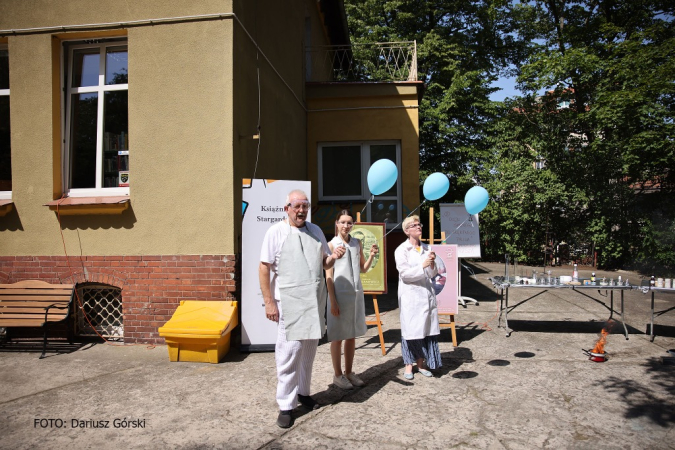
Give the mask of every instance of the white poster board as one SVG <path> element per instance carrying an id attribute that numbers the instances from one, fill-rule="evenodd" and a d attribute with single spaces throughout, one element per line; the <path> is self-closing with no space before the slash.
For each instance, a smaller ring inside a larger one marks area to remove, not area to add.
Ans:
<path id="1" fill-rule="evenodd" d="M 445 233 L 446 239 L 445 244 L 456 244 L 458 248 L 458 252 L 457 256 L 460 258 L 480 258 L 481 256 L 478 214 L 469 215 L 463 203 L 452 203 L 454 204 L 440 203 L 440 214 L 441 230 Z"/>
<path id="2" fill-rule="evenodd" d="M 306 181 L 273 180 L 263 179 L 243 179 L 242 228 L 242 268 L 241 291 L 241 351 L 274 351 L 277 332 L 277 324 L 267 319 L 265 314 L 264 303 L 260 289 L 258 272 L 262 242 L 268 228 L 288 216 L 283 208 L 284 203 L 289 192 L 295 189 L 303 190 L 309 197 L 311 193 L 311 182 Z M 308 220 L 311 221 L 311 209 L 308 213 Z"/>

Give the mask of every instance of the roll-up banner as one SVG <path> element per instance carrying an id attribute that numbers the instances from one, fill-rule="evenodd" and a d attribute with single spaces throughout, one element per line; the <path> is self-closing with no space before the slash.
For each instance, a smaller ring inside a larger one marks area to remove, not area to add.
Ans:
<path id="1" fill-rule="evenodd" d="M 274 351 L 277 331 L 277 324 L 266 318 L 264 304 L 259 282 L 258 272 L 262 242 L 266 232 L 271 226 L 287 217 L 283 207 L 288 193 L 296 189 L 304 190 L 311 203 L 311 181 L 302 181 L 259 179 L 243 179 L 242 230 L 242 268 L 241 291 L 241 350 L 246 352 L 265 351 Z M 308 213 L 308 219 L 311 223 L 311 209 Z"/>

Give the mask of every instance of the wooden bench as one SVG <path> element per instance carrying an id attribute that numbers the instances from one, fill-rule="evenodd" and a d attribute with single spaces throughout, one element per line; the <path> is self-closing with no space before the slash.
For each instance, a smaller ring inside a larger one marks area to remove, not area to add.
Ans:
<path id="1" fill-rule="evenodd" d="M 69 342 L 72 342 L 72 327 L 70 322 L 71 306 L 74 298 L 75 284 L 51 284 L 36 280 L 27 280 L 11 284 L 0 284 L 0 327 L 8 328 L 21 327 L 40 327 L 44 329 L 43 351 L 40 359 L 45 357 L 47 341 L 47 327 L 65 321 L 67 325 Z"/>

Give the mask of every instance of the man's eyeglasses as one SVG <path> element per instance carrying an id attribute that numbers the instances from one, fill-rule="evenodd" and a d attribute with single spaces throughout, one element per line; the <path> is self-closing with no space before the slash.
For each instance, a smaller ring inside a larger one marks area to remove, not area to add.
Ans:
<path id="1" fill-rule="evenodd" d="M 309 210 L 311 204 L 307 201 L 300 201 L 298 202 L 292 202 L 287 204 L 287 207 L 291 208 L 294 210 Z"/>
<path id="2" fill-rule="evenodd" d="M 418 227 L 421 229 L 423 228 L 423 225 L 420 223 L 415 223 L 410 225 L 406 228 L 408 229 Z"/>

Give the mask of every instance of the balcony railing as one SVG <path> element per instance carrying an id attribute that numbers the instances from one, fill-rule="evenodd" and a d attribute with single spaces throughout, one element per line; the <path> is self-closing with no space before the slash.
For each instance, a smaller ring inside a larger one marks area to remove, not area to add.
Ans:
<path id="1" fill-rule="evenodd" d="M 376 43 L 368 44 L 353 44 L 349 46 L 332 46 L 306 47 L 306 57 L 307 81 L 320 82 L 371 82 L 394 81 L 417 81 L 417 66 L 416 41 Z"/>

